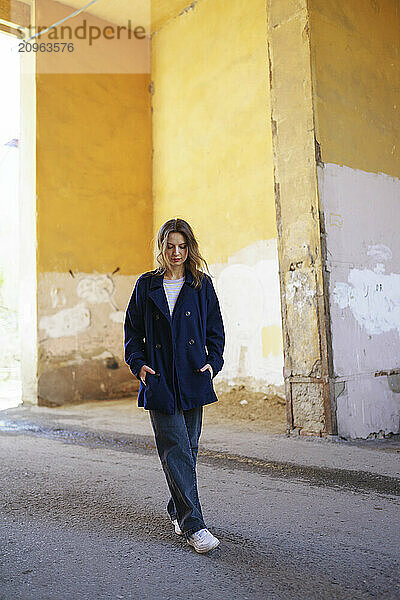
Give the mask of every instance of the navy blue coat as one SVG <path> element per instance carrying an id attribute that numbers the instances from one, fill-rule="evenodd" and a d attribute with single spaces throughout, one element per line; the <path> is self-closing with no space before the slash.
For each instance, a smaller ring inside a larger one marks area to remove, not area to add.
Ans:
<path id="1" fill-rule="evenodd" d="M 214 402 L 218 400 L 214 390 L 210 370 L 198 371 L 208 362 L 213 368 L 213 377 L 222 369 L 225 333 L 218 299 L 210 276 L 205 273 L 200 289 L 195 289 L 193 285 L 193 275 L 185 265 L 185 280 L 178 297 L 171 317 L 163 285 L 163 275 L 150 271 L 140 276 L 136 283 L 126 311 L 124 325 L 125 347 L 125 360 L 131 371 L 139 380 L 138 406 L 162 412 L 166 414 L 175 414 L 178 394 L 184 411 Z M 139 375 L 141 368 L 145 364 L 152 368 L 157 374 L 145 373 L 146 386 L 141 381 Z"/>

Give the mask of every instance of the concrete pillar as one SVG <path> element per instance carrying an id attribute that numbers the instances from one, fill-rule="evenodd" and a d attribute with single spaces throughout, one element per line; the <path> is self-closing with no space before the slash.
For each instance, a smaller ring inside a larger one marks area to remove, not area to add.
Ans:
<path id="1" fill-rule="evenodd" d="M 273 138 L 275 195 L 278 235 L 278 245 L 285 361 L 284 374 L 287 402 L 288 430 L 306 434 L 326 435 L 336 433 L 335 410 L 332 400 L 332 366 L 326 277 L 318 194 L 317 174 L 318 148 L 315 142 L 308 11 L 306 0 L 268 0 L 268 40 L 271 99 L 271 119 Z"/>

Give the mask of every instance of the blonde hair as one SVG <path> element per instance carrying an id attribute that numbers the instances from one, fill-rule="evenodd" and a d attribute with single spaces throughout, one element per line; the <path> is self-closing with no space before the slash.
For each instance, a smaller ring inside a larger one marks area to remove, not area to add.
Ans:
<path id="1" fill-rule="evenodd" d="M 169 220 L 162 225 L 159 230 L 156 239 L 154 249 L 154 259 L 156 266 L 155 272 L 160 274 L 167 272 L 167 266 L 166 253 L 168 237 L 169 233 L 177 232 L 183 235 L 188 248 L 188 255 L 184 264 L 192 273 L 194 281 L 193 285 L 196 289 L 201 286 L 201 282 L 204 276 L 204 269 L 206 269 L 208 274 L 211 275 L 206 260 L 201 256 L 196 238 L 190 225 L 184 220 L 179 218 L 175 218 Z"/>

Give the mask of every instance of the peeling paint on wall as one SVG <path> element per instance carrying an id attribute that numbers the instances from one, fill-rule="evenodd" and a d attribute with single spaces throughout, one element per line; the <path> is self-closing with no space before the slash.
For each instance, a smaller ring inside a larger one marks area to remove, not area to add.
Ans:
<path id="1" fill-rule="evenodd" d="M 84 336 L 78 344 L 74 342 L 74 351 L 79 345 L 84 353 L 90 352 L 90 348 L 97 352 L 100 344 L 104 345 L 104 350 L 109 350 L 116 355 L 120 355 L 122 346 L 122 327 L 125 305 L 129 299 L 134 283 L 135 277 L 105 274 L 97 274 L 75 273 L 73 278 L 70 273 L 48 272 L 40 275 L 39 295 L 40 301 L 40 326 L 46 333 L 47 338 L 41 343 L 53 345 L 52 340 L 67 336 L 77 335 Z M 69 341 L 65 338 L 61 345 L 56 348 L 51 345 L 51 354 L 63 356 L 70 354 L 71 349 Z M 67 306 L 64 310 L 53 312 L 61 305 Z M 87 321 L 86 314 L 90 315 L 90 322 Z"/>
<path id="2" fill-rule="evenodd" d="M 76 335 L 78 333 L 86 329 L 90 326 L 90 310 L 82 303 L 72 308 L 62 310 L 55 314 L 50 316 L 43 316 L 39 322 L 39 328 L 44 329 L 47 336 L 53 338 Z"/>
<path id="3" fill-rule="evenodd" d="M 268 385 L 283 386 L 283 359 L 280 296 L 276 239 L 270 240 L 261 240 L 244 248 L 229 258 L 227 265 L 212 265 L 212 271 L 218 275 L 216 285 L 226 332 L 226 345 L 224 353 L 225 362 L 222 372 L 218 376 L 219 380 L 232 384 L 235 383 L 235 378 L 246 378 L 258 386 Z M 263 332 L 268 329 L 270 336 L 269 349 L 265 344 L 268 339 Z"/>
<path id="4" fill-rule="evenodd" d="M 393 256 L 392 252 L 390 248 L 383 244 L 376 244 L 374 245 L 370 245 L 367 252 L 367 255 L 372 257 L 377 260 L 391 260 Z"/>
<path id="5" fill-rule="evenodd" d="M 54 308 L 58 308 L 66 305 L 66 297 L 64 291 L 61 289 L 56 287 L 52 287 L 50 292 L 51 298 L 52 307 Z"/>
<path id="6" fill-rule="evenodd" d="M 328 321 L 325 299 L 325 284 L 321 261 L 322 256 L 320 222 L 320 212 L 315 165 L 320 158 L 320 149 L 315 138 L 315 118 L 313 98 L 313 77 L 311 71 L 309 5 L 307 0 L 288 2 L 271 0 L 266 3 L 268 19 L 267 41 L 271 97 L 271 117 L 274 163 L 274 189 L 279 240 L 279 267 L 282 296 L 282 318 L 284 325 L 285 359 L 285 384 L 287 401 L 287 420 L 289 430 L 295 429 L 303 434 L 311 433 L 319 435 L 336 432 L 335 421 L 332 417 L 331 388 L 328 382 L 331 366 L 329 362 L 329 344 L 326 328 Z"/>
<path id="7" fill-rule="evenodd" d="M 348 276 L 348 283 L 337 282 L 333 291 L 333 300 L 341 309 L 349 308 L 357 322 L 371 335 L 375 335 L 394 330 L 400 334 L 400 274 L 385 275 L 380 272 L 377 273 L 368 269 L 352 269 Z"/>
<path id="8" fill-rule="evenodd" d="M 124 311 L 112 311 L 114 312 L 110 312 L 109 317 L 113 322 L 118 323 L 123 323 L 124 321 L 125 314 Z"/>
<path id="9" fill-rule="evenodd" d="M 315 288 L 311 288 L 309 284 L 309 279 L 306 274 L 300 271 L 291 271 L 288 275 L 290 279 L 286 284 L 286 296 L 288 301 L 293 303 L 293 305 L 300 314 L 307 303 L 309 305 L 314 303 L 315 293 Z"/>
<path id="10" fill-rule="evenodd" d="M 112 279 L 109 275 L 89 275 L 82 278 L 79 282 L 77 288 L 77 295 L 81 298 L 90 303 L 99 303 L 110 302 L 114 305 L 111 297 L 114 291 L 114 283 Z"/>
<path id="11" fill-rule="evenodd" d="M 361 375 L 347 381 L 343 392 L 337 399 L 337 418 L 340 435 L 352 438 L 365 438 L 382 430 L 385 434 L 398 432 L 400 428 L 400 398 L 389 387 L 386 378 L 375 378 L 369 375 Z"/>
<path id="12" fill-rule="evenodd" d="M 124 363 L 123 326 L 123 317 L 136 280 L 136 276 L 129 276 L 92 273 L 69 273 L 49 272 L 39 274 L 39 318 L 41 337 L 39 344 L 40 361 L 39 366 L 39 403 L 48 405 L 79 401 L 95 397 L 102 398 L 120 397 L 135 393 L 136 381 Z M 65 308 L 59 311 L 59 306 L 64 304 Z"/>
<path id="13" fill-rule="evenodd" d="M 337 411 L 339 434 L 353 437 L 365 437 L 377 431 L 399 433 L 400 404 L 398 395 L 391 389 L 387 377 L 375 377 L 375 373 L 381 371 L 387 372 L 400 368 L 400 238 L 398 234 L 398 224 L 400 220 L 400 180 L 382 173 L 370 173 L 333 164 L 318 166 L 319 190 L 321 203 L 325 216 L 327 255 L 327 269 L 330 273 L 331 325 L 334 372 L 337 379 L 346 382 L 345 390 L 337 399 Z M 336 227 L 328 216 L 332 213 L 341 215 L 342 228 Z"/>
<path id="14" fill-rule="evenodd" d="M 93 275 L 84 275 L 79 280 L 74 294 L 70 288 L 75 286 L 75 278 L 71 281 L 68 275 L 69 284 L 66 289 L 52 285 L 50 291 L 51 307 L 56 308 L 67 305 L 67 293 L 82 299 L 87 303 L 96 304 L 102 304 L 107 303 L 111 305 L 114 310 L 109 313 L 109 318 L 113 323 L 122 324 L 124 319 L 124 311 L 118 309 L 113 298 L 115 291 L 115 284 L 112 276 L 108 275 L 95 274 Z M 74 307 L 66 309 L 53 315 L 42 315 L 40 322 L 40 328 L 45 329 L 49 337 L 62 337 L 76 334 L 90 326 L 90 313 L 89 309 L 85 309 L 85 303 L 81 303 Z M 59 275 L 53 277 L 61 278 Z"/>

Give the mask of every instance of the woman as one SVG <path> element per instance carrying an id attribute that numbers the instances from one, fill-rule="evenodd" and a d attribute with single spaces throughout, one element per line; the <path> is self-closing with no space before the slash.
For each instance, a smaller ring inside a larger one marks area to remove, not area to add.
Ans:
<path id="1" fill-rule="evenodd" d="M 149 411 L 159 456 L 171 495 L 167 509 L 178 535 L 184 535 L 188 542 L 199 553 L 209 552 L 219 544 L 219 540 L 209 532 L 204 523 L 197 489 L 196 466 L 199 439 L 202 425 L 203 406 L 218 400 L 214 391 L 212 380 L 222 367 L 225 333 L 219 304 L 210 275 L 203 272 L 202 267 L 209 268 L 201 255 L 193 232 L 189 224 L 182 219 L 171 219 L 162 225 L 157 236 L 155 251 L 157 269 L 145 273 L 138 278 L 126 311 L 124 327 L 125 341 L 125 360 L 131 371 L 140 381 L 138 404 Z"/>

